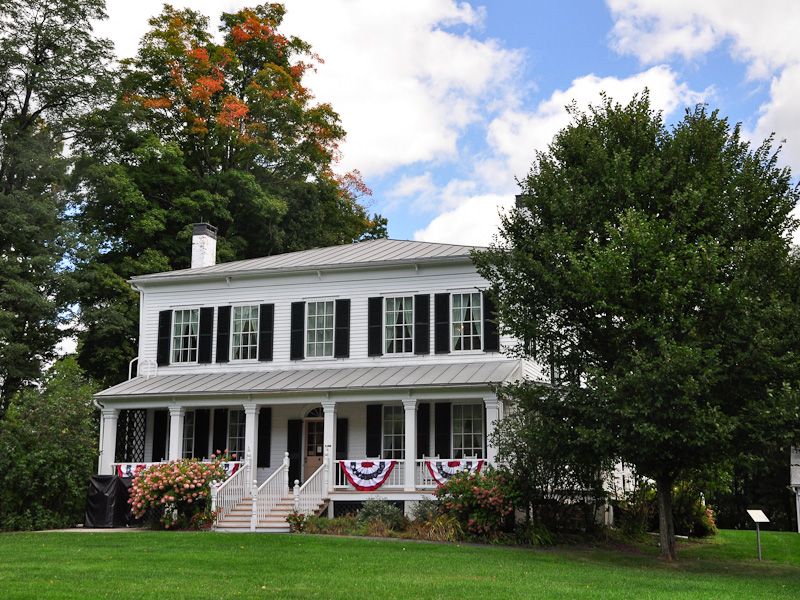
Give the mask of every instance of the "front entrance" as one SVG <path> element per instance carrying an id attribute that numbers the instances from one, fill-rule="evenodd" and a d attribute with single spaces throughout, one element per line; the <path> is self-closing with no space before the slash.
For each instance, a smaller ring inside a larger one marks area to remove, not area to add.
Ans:
<path id="1" fill-rule="evenodd" d="M 305 419 L 304 465 L 303 474 L 304 479 L 308 479 L 322 464 L 323 460 L 324 439 L 323 435 L 324 427 L 324 421 L 321 419 Z"/>

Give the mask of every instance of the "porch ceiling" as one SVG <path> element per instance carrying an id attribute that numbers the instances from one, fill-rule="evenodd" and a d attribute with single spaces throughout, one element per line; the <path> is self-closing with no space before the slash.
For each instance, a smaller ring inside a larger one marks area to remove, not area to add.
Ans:
<path id="1" fill-rule="evenodd" d="M 360 390 L 370 390 L 426 387 L 447 387 L 497 384 L 516 379 L 519 374 L 519 361 L 514 360 L 426 365 L 290 369 L 250 372 L 219 372 L 204 374 L 178 374 L 158 375 L 149 378 L 137 377 L 100 392 L 96 396 L 102 398 L 141 396 L 187 396 L 211 394 L 250 394 L 255 393 Z"/>

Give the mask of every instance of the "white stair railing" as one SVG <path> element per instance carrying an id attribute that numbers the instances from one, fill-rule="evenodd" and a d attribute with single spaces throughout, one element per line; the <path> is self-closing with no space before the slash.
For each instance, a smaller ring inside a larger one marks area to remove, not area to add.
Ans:
<path id="1" fill-rule="evenodd" d="M 306 480 L 303 486 L 299 486 L 299 482 L 295 480 L 294 495 L 294 511 L 307 515 L 313 514 L 324 501 L 327 496 L 329 487 L 328 483 L 329 471 L 328 466 L 329 462 L 327 449 L 326 449 L 322 465 Z"/>
<path id="2" fill-rule="evenodd" d="M 266 518 L 277 505 L 288 493 L 288 483 L 289 453 L 286 452 L 282 463 L 270 477 L 260 486 L 255 490 L 253 501 L 253 510 L 251 524 L 251 530 L 255 530 L 259 522 Z"/>
<path id="3" fill-rule="evenodd" d="M 212 509 L 216 514 L 216 520 L 217 522 L 242 502 L 249 490 L 248 480 L 250 471 L 249 455 L 237 471 L 223 482 L 217 485 L 212 484 L 211 489 Z"/>

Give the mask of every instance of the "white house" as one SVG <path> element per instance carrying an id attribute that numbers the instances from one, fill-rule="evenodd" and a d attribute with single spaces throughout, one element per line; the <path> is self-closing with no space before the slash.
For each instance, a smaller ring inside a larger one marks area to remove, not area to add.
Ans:
<path id="1" fill-rule="evenodd" d="M 284 516 L 292 504 L 309 513 L 328 507 L 329 514 L 338 514 L 369 497 L 408 502 L 425 497 L 455 469 L 477 469 L 496 456 L 488 438 L 505 409 L 493 391 L 496 383 L 541 376 L 535 364 L 506 356 L 501 349 L 513 342 L 500 337 L 486 283 L 477 273 L 466 246 L 384 239 L 215 265 L 216 230 L 202 223 L 194 228 L 191 269 L 134 277 L 130 283 L 140 294 L 140 335 L 137 376 L 95 395 L 102 409 L 99 472 L 104 475 L 135 465 L 187 457 L 203 457 L 226 448 L 244 458 L 242 466 L 217 492 L 218 528 L 285 529 Z"/>

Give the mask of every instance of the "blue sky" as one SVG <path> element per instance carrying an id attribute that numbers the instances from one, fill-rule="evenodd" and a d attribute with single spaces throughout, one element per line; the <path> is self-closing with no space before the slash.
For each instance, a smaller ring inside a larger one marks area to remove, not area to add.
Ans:
<path id="1" fill-rule="evenodd" d="M 339 170 L 359 169 L 374 193 L 370 207 L 388 217 L 390 237 L 471 244 L 491 242 L 500 211 L 509 206 L 516 190 L 515 176 L 524 176 L 534 157 L 567 122 L 563 106 L 574 99 L 581 107 L 597 101 L 602 90 L 621 102 L 648 85 L 654 102 L 672 120 L 680 117 L 685 106 L 704 101 L 734 121 L 741 121 L 747 136 L 758 141 L 773 130 L 788 140 L 782 162 L 800 171 L 800 41 L 800 2 L 793 0 L 738 1 L 734 0 L 656 0 L 556 1 L 495 0 L 484 2 L 456 2 L 452 0 L 287 0 L 286 30 L 309 41 L 326 61 L 308 81 L 319 100 L 332 103 L 349 133 Z M 119 56 L 131 55 L 146 26 L 146 18 L 161 9 L 156 0 L 111 0 L 108 5 L 110 18 L 98 31 L 114 39 Z M 236 1 L 198 0 L 172 3 L 192 7 L 216 18 L 219 12 L 235 10 L 249 3 Z"/>

